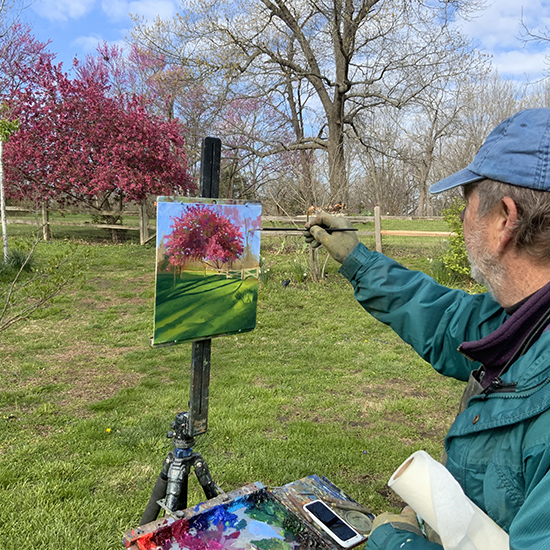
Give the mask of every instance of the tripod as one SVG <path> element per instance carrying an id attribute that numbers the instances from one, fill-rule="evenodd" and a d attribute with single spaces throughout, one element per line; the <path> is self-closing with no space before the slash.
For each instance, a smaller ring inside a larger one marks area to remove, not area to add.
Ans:
<path id="1" fill-rule="evenodd" d="M 140 526 L 157 519 L 161 509 L 171 513 L 187 508 L 188 480 L 191 469 L 193 468 L 207 499 L 211 499 L 223 492 L 213 481 L 208 466 L 202 456 L 193 450 L 195 437 L 206 432 L 207 425 L 211 349 L 211 339 L 193 341 L 192 348 L 191 387 L 190 392 L 189 411 L 179 413 L 171 424 L 172 429 L 166 435 L 173 440 L 174 449 L 167 456 L 141 520 Z M 219 194 L 219 184 L 221 149 L 221 140 L 209 137 L 203 139 L 201 155 L 201 198 L 217 198 Z"/>
<path id="2" fill-rule="evenodd" d="M 162 508 L 169 513 L 187 508 L 188 480 L 191 468 L 193 468 L 207 499 L 213 498 L 223 492 L 213 481 L 207 463 L 199 453 L 193 452 L 194 438 L 189 435 L 190 425 L 188 412 L 183 412 L 176 415 L 175 419 L 171 424 L 173 431 L 168 431 L 167 436 L 173 439 L 174 448 L 167 456 L 141 520 L 140 526 L 156 520 Z"/>

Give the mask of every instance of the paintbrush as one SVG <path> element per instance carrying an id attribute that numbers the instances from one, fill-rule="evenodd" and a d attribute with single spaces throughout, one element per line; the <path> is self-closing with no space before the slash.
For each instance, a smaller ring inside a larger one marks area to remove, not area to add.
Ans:
<path id="1" fill-rule="evenodd" d="M 339 508 L 343 510 L 355 510 L 360 512 L 369 514 L 371 513 L 368 509 L 361 505 L 357 503 L 346 501 L 338 500 L 324 495 L 321 499 L 328 503 L 334 508 Z"/>
<path id="2" fill-rule="evenodd" d="M 307 515 L 303 508 L 303 504 L 290 492 L 289 491 L 286 495 L 287 497 L 297 510 L 308 522 L 309 523 L 311 522 L 311 518 Z"/>
<path id="3" fill-rule="evenodd" d="M 272 227 L 268 228 L 261 228 L 261 231 L 306 231 L 306 228 L 287 228 Z M 351 231 L 358 231 L 358 228 L 323 228 L 326 232 L 330 233 L 334 232 Z"/>

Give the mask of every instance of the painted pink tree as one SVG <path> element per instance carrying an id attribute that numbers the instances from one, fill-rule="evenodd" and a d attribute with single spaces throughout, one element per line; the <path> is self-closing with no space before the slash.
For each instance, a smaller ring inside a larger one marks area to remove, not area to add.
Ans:
<path id="1" fill-rule="evenodd" d="M 165 249 L 169 257 L 169 263 L 181 272 L 181 271 L 189 261 L 202 261 L 209 265 L 220 269 L 224 264 L 231 263 L 242 255 L 244 249 L 242 232 L 229 218 L 216 211 L 213 207 L 204 205 L 195 205 L 190 207 L 178 217 L 172 218 L 173 222 L 171 226 L 172 232 L 166 237 Z"/>

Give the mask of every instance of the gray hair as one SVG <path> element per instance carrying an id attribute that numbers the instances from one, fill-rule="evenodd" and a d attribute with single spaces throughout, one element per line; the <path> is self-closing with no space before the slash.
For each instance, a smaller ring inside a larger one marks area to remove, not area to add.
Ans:
<path id="1" fill-rule="evenodd" d="M 542 262 L 550 260 L 550 192 L 532 189 L 509 184 L 488 179 L 484 179 L 479 182 L 465 185 L 463 191 L 466 198 L 477 188 L 479 197 L 478 217 L 482 217 L 490 213 L 497 203 L 505 197 L 511 198 L 517 206 L 518 218 L 513 229 L 513 236 L 517 248 L 534 258 Z"/>

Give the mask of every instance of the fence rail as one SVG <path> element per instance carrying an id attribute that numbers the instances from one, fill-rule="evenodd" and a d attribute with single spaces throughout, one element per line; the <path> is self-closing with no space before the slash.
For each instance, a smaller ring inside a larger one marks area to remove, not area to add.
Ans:
<path id="1" fill-rule="evenodd" d="M 24 212 L 32 214 L 35 216 L 34 220 L 29 219 L 7 218 L 7 224 L 14 224 L 35 225 L 39 228 L 42 228 L 44 240 L 48 241 L 51 237 L 50 227 L 60 226 L 92 228 L 131 231 L 140 231 L 140 244 L 144 244 L 154 238 L 155 234 L 151 235 L 150 230 L 155 231 L 155 226 L 149 225 L 149 219 L 146 210 L 145 205 L 141 205 L 137 210 L 131 209 L 111 211 L 95 210 L 88 210 L 75 212 L 61 209 L 49 210 L 44 204 L 40 211 L 17 206 L 6 206 L 6 212 Z M 116 224 L 96 224 L 88 222 L 78 222 L 52 221 L 50 218 L 50 213 L 67 214 L 74 214 L 117 217 L 124 216 L 139 216 L 139 226 L 135 226 Z"/>
<path id="2" fill-rule="evenodd" d="M 444 238 L 456 235 L 452 232 L 436 231 L 390 230 L 381 230 L 381 220 L 442 220 L 442 216 L 433 216 L 429 217 L 419 216 L 381 216 L 380 211 L 380 207 L 374 207 L 374 216 L 337 216 L 350 221 L 353 224 L 375 223 L 375 231 L 358 231 L 357 236 L 375 236 L 375 247 L 378 252 L 382 252 L 382 236 L 435 237 Z M 313 216 L 302 215 L 293 217 L 271 216 L 262 217 L 262 223 L 273 222 L 284 222 L 287 224 L 297 224 L 296 231 L 286 231 L 282 232 L 272 231 L 267 232 L 262 236 L 301 235 L 303 230 L 302 228 L 307 221 L 313 218 Z"/>
<path id="3" fill-rule="evenodd" d="M 34 215 L 34 219 L 12 218 L 7 217 L 7 224 L 13 224 L 34 225 L 43 230 L 44 241 L 51 238 L 50 226 L 61 226 L 119 230 L 140 232 L 140 243 L 144 244 L 156 237 L 156 226 L 150 225 L 145 207 L 120 211 L 81 211 L 77 214 L 109 216 L 139 216 L 139 226 L 112 224 L 97 224 L 86 222 L 52 221 L 49 216 L 51 212 L 44 208 L 40 211 L 16 206 L 6 206 L 7 212 L 24 212 Z M 358 231 L 357 236 L 375 236 L 376 250 L 382 253 L 382 236 L 438 237 L 442 238 L 453 236 L 453 232 L 431 231 L 381 230 L 381 220 L 442 220 L 442 217 L 399 216 L 380 216 L 380 207 L 375 207 L 373 216 L 339 216 L 354 224 L 375 223 L 375 231 Z M 296 231 L 271 231 L 263 233 L 263 237 L 283 236 L 285 235 L 300 236 L 306 222 L 313 217 L 305 215 L 295 216 L 262 216 L 263 224 L 282 222 L 296 225 Z M 60 209 L 52 212 L 60 214 L 75 214 L 75 212 Z"/>

